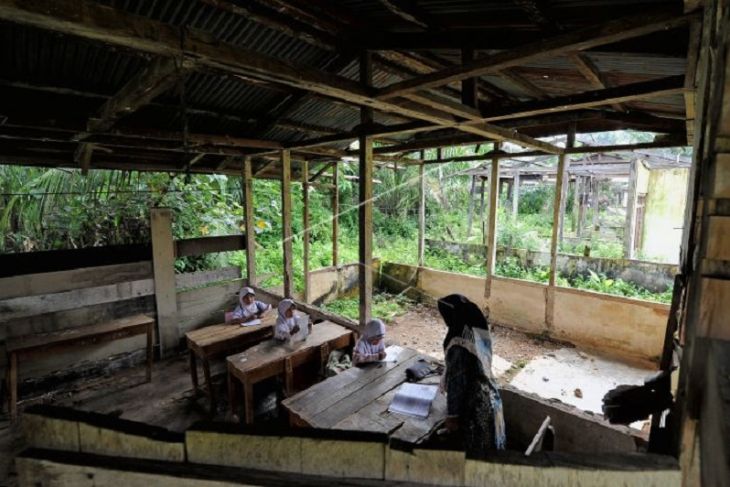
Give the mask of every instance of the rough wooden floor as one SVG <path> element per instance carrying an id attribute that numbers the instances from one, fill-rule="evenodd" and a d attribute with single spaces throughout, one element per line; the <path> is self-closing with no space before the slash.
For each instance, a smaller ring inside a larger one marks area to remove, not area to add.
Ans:
<path id="1" fill-rule="evenodd" d="M 19 411 L 30 405 L 41 403 L 60 405 L 117 416 L 126 419 L 148 423 L 176 431 L 183 431 L 197 421 L 211 418 L 208 412 L 207 398 L 194 395 L 188 367 L 187 354 L 154 363 L 152 383 L 145 383 L 145 367 L 142 365 L 115 372 L 109 375 L 67 383 L 55 391 L 36 397 L 23 399 L 19 405 Z M 22 417 L 17 422 L 10 422 L 4 408 L 0 417 L 0 486 L 15 486 L 16 481 L 12 458 L 25 448 L 21 430 Z M 220 399 L 214 419 L 225 420 L 227 408 L 226 395 L 223 389 L 224 364 L 220 362 L 212 364 L 215 385 Z"/>

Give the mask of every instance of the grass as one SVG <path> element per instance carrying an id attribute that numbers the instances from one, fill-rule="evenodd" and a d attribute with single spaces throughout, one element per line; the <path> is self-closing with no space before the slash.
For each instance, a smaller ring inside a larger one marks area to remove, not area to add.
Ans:
<path id="1" fill-rule="evenodd" d="M 404 313 L 414 304 L 411 300 L 402 295 L 394 295 L 387 293 L 381 292 L 373 295 L 372 312 L 372 316 L 377 317 L 387 322 Z M 323 305 L 322 308 L 327 311 L 355 320 L 359 319 L 359 301 L 357 296 L 353 297 L 343 297 Z"/>

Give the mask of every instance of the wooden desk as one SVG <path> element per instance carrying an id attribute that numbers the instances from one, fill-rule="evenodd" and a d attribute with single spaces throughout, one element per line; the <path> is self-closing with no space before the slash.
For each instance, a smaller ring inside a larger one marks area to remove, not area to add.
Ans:
<path id="1" fill-rule="evenodd" d="M 9 364 L 7 382 L 8 392 L 8 407 L 11 418 L 15 418 L 17 414 L 17 375 L 18 361 L 24 358 L 91 344 L 120 339 L 142 334 L 147 334 L 147 369 L 146 376 L 147 382 L 151 381 L 151 376 L 153 359 L 154 327 L 155 319 L 141 314 L 124 318 L 92 325 L 64 329 L 52 332 L 34 334 L 10 339 L 6 343 Z"/>
<path id="2" fill-rule="evenodd" d="M 283 401 L 282 406 L 289 412 L 291 424 L 301 426 L 386 433 L 393 437 L 413 443 L 419 443 L 428 437 L 432 432 L 446 417 L 446 401 L 444 394 L 437 394 L 428 417 L 424 419 L 387 412 L 388 408 L 399 386 L 406 381 L 405 370 L 420 359 L 433 363 L 436 359 L 420 354 L 414 350 L 397 346 L 392 346 L 387 349 L 387 360 L 397 359 L 397 362 L 375 363 L 349 369 Z M 440 377 L 434 376 L 421 382 L 438 384 Z"/>
<path id="3" fill-rule="evenodd" d="M 232 412 L 238 412 L 239 385 L 243 387 L 244 401 L 244 421 L 250 425 L 254 420 L 253 384 L 265 379 L 283 374 L 285 378 L 285 388 L 288 394 L 292 391 L 293 368 L 316 360 L 326 364 L 330 351 L 348 347 L 353 343 L 353 332 L 339 325 L 326 321 L 313 326 L 312 332 L 305 341 L 290 343 L 282 343 L 272 339 L 261 343 L 244 352 L 227 357 L 229 398 Z"/>
<path id="4" fill-rule="evenodd" d="M 270 311 L 263 316 L 261 324 L 253 326 L 242 326 L 238 324 L 220 324 L 209 326 L 195 330 L 186 333 L 187 346 L 189 351 L 191 380 L 195 390 L 199 391 L 198 382 L 197 361 L 200 360 L 204 375 L 206 386 L 203 392 L 208 395 L 210 401 L 211 413 L 215 413 L 215 396 L 211 381 L 210 360 L 235 353 L 257 344 L 272 337 L 276 316 L 274 312 Z"/>

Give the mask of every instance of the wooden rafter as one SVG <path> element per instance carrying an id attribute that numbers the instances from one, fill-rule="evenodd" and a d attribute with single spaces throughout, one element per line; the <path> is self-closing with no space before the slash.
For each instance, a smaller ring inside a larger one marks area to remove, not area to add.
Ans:
<path id="1" fill-rule="evenodd" d="M 410 23 L 417 25 L 425 29 L 433 28 L 433 22 L 429 15 L 415 3 L 409 0 L 379 0 L 387 9 L 399 17 Z"/>
<path id="2" fill-rule="evenodd" d="M 569 56 L 583 76 L 592 84 L 594 88 L 601 89 L 606 89 L 611 87 L 611 86 L 595 64 L 585 53 L 579 52 L 572 52 Z M 619 104 L 613 104 L 614 108 L 618 111 L 623 112 L 627 111 L 623 105 Z"/>
<path id="3" fill-rule="evenodd" d="M 478 60 L 469 64 L 445 68 L 437 72 L 401 82 L 395 83 L 380 90 L 376 98 L 385 99 L 439 86 L 471 77 L 481 76 L 542 59 L 558 56 L 568 52 L 584 50 L 641 36 L 663 30 L 672 29 L 684 25 L 694 18 L 693 14 L 683 15 L 652 14 L 612 20 L 604 24 L 557 35 L 539 42 L 534 42 L 518 48 L 501 52 Z"/>

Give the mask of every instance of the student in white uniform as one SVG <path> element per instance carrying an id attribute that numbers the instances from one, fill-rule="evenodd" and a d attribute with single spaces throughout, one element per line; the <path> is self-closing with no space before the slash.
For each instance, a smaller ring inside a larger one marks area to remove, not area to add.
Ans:
<path id="1" fill-rule="evenodd" d="M 296 321 L 295 313 L 296 305 L 292 299 L 283 299 L 278 305 L 278 315 L 274 331 L 274 339 L 281 341 L 285 341 L 291 338 L 291 336 L 299 332 L 300 328 Z"/>
<path id="2" fill-rule="evenodd" d="M 271 309 L 271 305 L 262 302 L 255 299 L 255 291 L 250 287 L 243 287 L 239 293 L 239 304 L 233 312 L 230 323 L 244 323 L 252 320 L 261 318 L 264 314 L 266 312 Z"/>
<path id="3" fill-rule="evenodd" d="M 356 344 L 353 353 L 353 363 L 356 365 L 383 360 L 386 356 L 384 337 L 386 329 L 385 325 L 381 319 L 373 319 L 367 323 L 362 335 Z"/>

